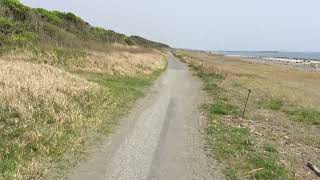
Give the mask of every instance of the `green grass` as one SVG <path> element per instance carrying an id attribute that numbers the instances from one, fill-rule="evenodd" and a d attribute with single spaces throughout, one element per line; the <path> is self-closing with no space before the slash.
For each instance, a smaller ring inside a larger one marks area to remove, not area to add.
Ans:
<path id="1" fill-rule="evenodd" d="M 260 102 L 259 102 L 263 108 L 268 109 L 270 109 L 274 111 L 278 111 L 282 108 L 284 104 L 282 100 L 274 98 L 269 98 L 271 99 L 264 99 Z"/>
<path id="2" fill-rule="evenodd" d="M 294 121 L 300 122 L 306 125 L 309 125 L 320 126 L 320 111 L 312 108 L 306 107 L 300 107 L 292 103 L 288 103 L 287 101 L 286 105 L 282 100 L 275 98 L 263 98 L 262 100 L 258 102 L 258 106 L 259 106 L 264 109 L 269 109 L 275 111 L 279 111 L 284 113 L 288 115 L 289 119 L 290 119 Z"/>
<path id="3" fill-rule="evenodd" d="M 207 105 L 207 110 L 210 114 L 225 115 L 239 115 L 239 108 L 229 103 L 221 101 L 222 100 L 216 100 L 211 104 Z"/>
<path id="4" fill-rule="evenodd" d="M 298 108 L 293 108 L 289 110 L 284 110 L 285 114 L 286 112 L 290 118 L 295 121 L 304 123 L 305 124 L 311 125 L 320 126 L 320 111 L 314 109 L 302 107 Z"/>

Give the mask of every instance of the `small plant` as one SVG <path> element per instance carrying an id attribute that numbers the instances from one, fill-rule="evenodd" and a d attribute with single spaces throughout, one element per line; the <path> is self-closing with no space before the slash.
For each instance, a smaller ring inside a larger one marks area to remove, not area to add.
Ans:
<path id="1" fill-rule="evenodd" d="M 208 110 L 211 114 L 224 115 L 238 115 L 239 113 L 239 111 L 237 107 L 230 104 L 229 103 L 218 100 L 219 101 L 214 102 L 213 104 L 209 105 Z"/>

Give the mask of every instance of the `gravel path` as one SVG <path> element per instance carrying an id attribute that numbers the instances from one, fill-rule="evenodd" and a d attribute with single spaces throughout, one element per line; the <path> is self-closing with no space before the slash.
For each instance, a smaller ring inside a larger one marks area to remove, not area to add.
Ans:
<path id="1" fill-rule="evenodd" d="M 108 141 L 94 153 L 90 159 L 82 163 L 73 173 L 70 179 L 79 180 L 92 180 L 113 179 L 126 180 L 159 179 L 163 180 L 212 179 L 225 179 L 222 174 L 216 161 L 206 155 L 204 150 L 205 142 L 205 121 L 198 111 L 199 106 L 204 100 L 204 95 L 201 89 L 201 82 L 195 78 L 185 65 L 170 55 L 167 69 L 151 89 L 149 95 L 139 101 L 126 118 L 122 121 L 120 126 Z"/>

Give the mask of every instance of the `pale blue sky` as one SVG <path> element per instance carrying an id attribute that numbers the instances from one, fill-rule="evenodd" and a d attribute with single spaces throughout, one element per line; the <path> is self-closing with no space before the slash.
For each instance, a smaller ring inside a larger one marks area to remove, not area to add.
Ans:
<path id="1" fill-rule="evenodd" d="M 96 26 L 100 26 L 130 35 L 134 34 L 158 41 L 166 43 L 174 47 L 210 50 L 271 50 L 294 51 L 320 51 L 320 0 L 203 0 L 89 0 L 22 0 L 22 2 L 30 6 L 75 13 L 90 23 Z"/>

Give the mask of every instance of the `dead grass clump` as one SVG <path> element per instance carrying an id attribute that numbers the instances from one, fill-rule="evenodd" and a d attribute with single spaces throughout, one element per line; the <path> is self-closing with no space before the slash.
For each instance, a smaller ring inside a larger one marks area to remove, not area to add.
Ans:
<path id="1" fill-rule="evenodd" d="M 76 151 L 83 141 L 83 136 L 77 136 L 85 132 L 87 128 L 96 125 L 89 121 L 85 121 L 84 109 L 94 97 L 93 93 L 99 90 L 98 86 L 83 79 L 66 72 L 62 70 L 45 65 L 38 65 L 26 62 L 22 62 L 16 61 L 12 62 L 0 60 L 0 135 L 1 139 L 0 144 L 0 173 L 4 179 L 31 179 L 43 177 L 50 164 L 51 158 L 58 157 L 66 151 Z"/>

